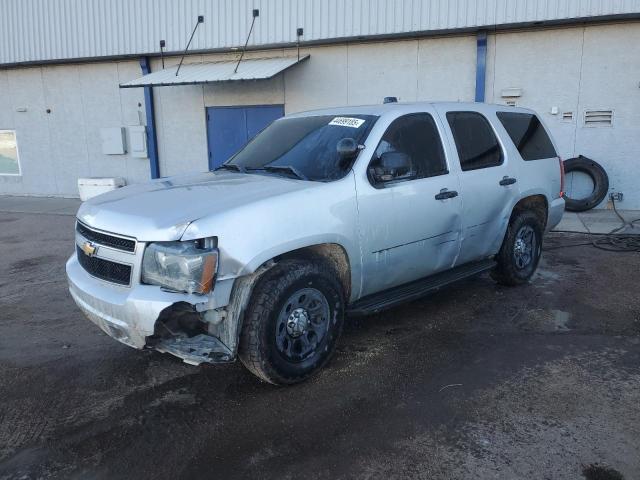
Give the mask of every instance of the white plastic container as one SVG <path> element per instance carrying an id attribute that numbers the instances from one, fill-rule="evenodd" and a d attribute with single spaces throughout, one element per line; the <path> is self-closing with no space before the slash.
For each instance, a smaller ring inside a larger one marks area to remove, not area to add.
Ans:
<path id="1" fill-rule="evenodd" d="M 81 201 L 85 201 L 91 198 L 106 192 L 111 191 L 126 185 L 124 178 L 120 177 L 91 177 L 87 178 L 78 178 L 78 188 Z"/>

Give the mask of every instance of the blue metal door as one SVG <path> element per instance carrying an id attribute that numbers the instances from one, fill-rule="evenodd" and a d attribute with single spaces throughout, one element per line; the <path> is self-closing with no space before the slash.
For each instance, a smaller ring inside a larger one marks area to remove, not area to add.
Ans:
<path id="1" fill-rule="evenodd" d="M 285 115 L 283 105 L 262 105 L 260 106 L 218 107 L 207 107 L 207 128 L 209 164 L 209 169 L 214 169 L 223 163 L 239 150 L 258 133 L 273 121 Z"/>

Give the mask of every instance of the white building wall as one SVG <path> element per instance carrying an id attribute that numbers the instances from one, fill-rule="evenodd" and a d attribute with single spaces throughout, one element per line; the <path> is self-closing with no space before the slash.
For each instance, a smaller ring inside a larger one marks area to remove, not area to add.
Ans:
<path id="1" fill-rule="evenodd" d="M 203 89 L 201 85 L 189 85 L 179 88 L 162 88 L 154 89 L 154 95 L 156 99 L 156 125 L 161 176 L 167 176 L 190 171 L 203 171 L 207 169 L 207 147 L 205 115 L 203 97 Z M 148 171 L 146 177 L 150 179 Z"/>
<path id="2" fill-rule="evenodd" d="M 443 100 L 473 101 L 475 87 L 476 35 L 460 35 L 435 38 L 306 47 L 300 53 L 312 55 L 309 60 L 268 81 L 264 81 L 154 88 L 161 175 L 165 176 L 190 171 L 204 171 L 208 168 L 205 106 L 284 104 L 286 113 L 332 106 L 380 103 L 384 96 L 398 96 L 400 101 Z M 640 117 L 640 57 L 631 46 L 640 44 L 640 22 L 495 33 L 488 37 L 486 100 L 504 104 L 501 91 L 512 86 L 523 90 L 516 104 L 537 109 L 553 133 L 564 159 L 582 153 L 603 164 L 610 175 L 611 189 L 625 193 L 624 208 L 640 208 L 640 196 L 636 185 L 640 175 Z M 124 176 L 130 184 L 149 179 L 149 160 L 101 154 L 99 132 L 102 127 L 145 124 L 143 89 L 118 89 L 118 84 L 141 75 L 138 61 L 123 61 L 0 70 L 0 103 L 0 128 L 17 129 L 23 177 L 0 176 L 0 193 L 77 196 L 76 180 L 80 176 Z M 582 121 L 585 108 L 614 109 L 613 127 L 585 128 Z M 237 58 L 237 53 L 187 56 L 187 62 Z M 295 55 L 295 49 L 281 49 L 248 53 L 246 57 L 270 55 Z M 562 121 L 561 112 L 574 112 L 573 121 Z M 176 64 L 178 57 L 165 58 L 166 65 Z M 159 59 L 152 62 L 152 70 L 161 68 Z M 15 112 L 18 106 L 29 107 L 26 113 Z M 551 107 L 558 107 L 559 115 L 551 115 Z"/>
<path id="3" fill-rule="evenodd" d="M 311 57 L 301 68 L 294 67 L 284 73 L 286 89 L 285 93 L 286 97 L 285 112 L 290 113 L 321 108 L 328 106 L 349 105 L 348 70 L 348 49 L 345 45 L 335 46 L 316 47 L 311 49 L 301 49 L 301 55 L 310 53 Z"/>
<path id="4" fill-rule="evenodd" d="M 154 88 L 161 175 L 172 175 L 187 171 L 202 171 L 208 168 L 205 107 L 243 105 L 284 104 L 286 113 L 336 106 L 380 103 L 385 96 L 397 96 L 400 101 L 443 100 L 471 101 L 474 96 L 476 43 L 475 36 L 468 35 L 443 39 L 423 39 L 311 47 L 300 50 L 301 55 L 310 54 L 311 60 L 269 80 L 250 82 L 232 82 L 217 84 Z M 237 54 L 191 55 L 184 61 L 190 63 L 237 58 Z M 268 55 L 294 56 L 298 52 L 294 49 L 269 50 Z M 179 57 L 165 58 L 165 67 L 177 64 Z M 248 52 L 244 58 L 265 56 L 265 52 Z M 153 60 L 152 70 L 161 69 L 161 60 Z"/>
<path id="5" fill-rule="evenodd" d="M 401 101 L 413 101 L 417 98 L 418 46 L 418 40 L 354 45 L 348 47 L 348 66 L 347 73 L 348 105 L 359 105 L 371 103 L 380 103 L 385 96 L 396 96 Z"/>
<path id="6" fill-rule="evenodd" d="M 45 110 L 45 101 L 41 69 L 22 69 L 20 70 L 0 72 L 0 76 L 4 76 L 4 89 L 8 95 L 2 99 L 3 110 L 2 121 L 2 129 L 16 129 L 20 162 L 21 176 L 0 176 L 3 191 L 7 193 L 20 193 L 25 190 L 31 193 L 47 195 L 57 193 L 57 187 L 54 166 L 51 161 L 29 161 L 29 159 L 50 159 L 50 137 Z M 22 113 L 15 113 L 13 106 L 27 107 L 27 111 Z"/>
<path id="7" fill-rule="evenodd" d="M 640 84 L 640 57 L 633 48 L 620 47 L 640 44 L 640 23 L 605 25 L 496 33 L 488 37 L 486 100 L 495 103 L 507 103 L 501 95 L 503 89 L 514 87 L 522 89 L 522 97 L 515 99 L 518 105 L 536 109 L 550 128 L 559 147 L 561 156 L 566 159 L 583 153 L 601 163 L 609 173 L 611 191 L 624 192 L 624 208 L 640 208 L 640 190 L 635 186 L 640 176 Z M 190 126 L 196 125 L 201 144 L 206 151 L 206 126 L 203 114 L 204 106 L 275 104 L 284 103 L 286 113 L 330 106 L 378 103 L 385 96 L 396 96 L 402 101 L 445 100 L 473 101 L 475 85 L 476 38 L 473 34 L 449 37 L 302 48 L 301 53 L 311 55 L 311 60 L 267 82 L 217 85 L 203 87 L 203 103 L 188 113 Z M 583 122 L 584 110 L 591 109 L 614 109 L 614 125 L 610 127 L 585 127 Z M 199 152 L 183 165 L 206 169 L 206 152 Z M 162 161 L 174 165 L 169 173 L 181 168 L 170 155 Z M 562 112 L 573 112 L 573 121 L 562 120 Z M 269 54 L 293 55 L 296 51 L 278 50 Z M 551 107 L 557 107 L 559 114 L 551 115 Z M 205 59 L 220 58 L 219 54 Z M 194 135 L 189 143 L 197 141 Z"/>
<path id="8" fill-rule="evenodd" d="M 640 54 L 637 49 L 640 44 L 640 25 L 601 26 L 584 29 L 584 44 L 580 93 L 576 123 L 576 140 L 574 154 L 581 153 L 601 163 L 608 172 L 611 190 L 624 193 L 624 200 L 620 207 L 640 209 L 640 124 Z M 612 127 L 584 127 L 583 116 L 586 109 L 612 109 L 614 114 Z"/>
<path id="9" fill-rule="evenodd" d="M 121 176 L 129 183 L 143 181 L 149 178 L 149 159 L 133 158 L 129 155 L 102 155 L 100 129 L 104 127 L 123 127 L 145 124 L 143 91 L 119 89 L 118 84 L 140 76 L 140 68 L 137 61 L 74 65 L 48 66 L 0 70 L 0 129 L 16 130 L 21 170 L 21 176 L 0 176 L 0 193 L 57 196 L 77 196 L 77 177 L 102 176 Z"/>
<path id="10" fill-rule="evenodd" d="M 522 97 L 515 99 L 518 105 L 532 108 L 537 111 L 551 128 L 560 149 L 559 154 L 566 159 L 573 155 L 575 125 L 557 121 L 561 115 L 553 116 L 549 113 L 554 105 L 561 111 L 575 111 L 578 102 L 581 61 L 583 28 L 565 28 L 565 29 L 499 34 L 495 35 L 490 45 L 487 59 L 491 70 L 487 76 L 486 101 L 494 103 L 506 103 L 500 93 L 507 88 L 522 88 Z"/>
<path id="11" fill-rule="evenodd" d="M 160 171 L 162 176 L 174 175 L 182 172 L 207 170 L 207 151 L 206 128 L 202 85 L 186 85 L 179 88 L 154 88 L 154 93 L 156 109 L 156 125 Z M 169 59 L 167 65 L 173 64 L 174 60 Z"/>
<path id="12" fill-rule="evenodd" d="M 418 46 L 418 89 L 417 100 L 421 101 L 445 99 L 459 101 L 474 101 L 475 93 L 476 53 L 476 36 L 462 36 L 419 40 Z"/>
<path id="13" fill-rule="evenodd" d="M 552 131 L 560 150 L 559 154 L 565 159 L 582 154 L 602 164 L 609 176 L 610 190 L 624 193 L 623 208 L 640 208 L 640 190 L 637 186 L 640 176 L 640 58 L 634 46 L 640 44 L 640 23 L 567 28 L 538 31 L 499 33 L 489 41 L 487 88 L 487 102 L 506 103 L 500 94 L 504 88 L 522 88 L 522 96 L 516 99 L 517 105 L 532 108 L 538 112 Z M 585 110 L 614 110 L 613 126 L 589 127 L 584 125 Z M 572 112 L 573 120 L 563 120 L 562 112 Z M 551 115 L 552 106 L 558 108 L 558 114 Z"/>

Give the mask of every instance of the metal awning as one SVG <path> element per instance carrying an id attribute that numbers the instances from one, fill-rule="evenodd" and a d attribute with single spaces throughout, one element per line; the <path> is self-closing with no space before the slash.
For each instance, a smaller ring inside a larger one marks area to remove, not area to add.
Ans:
<path id="1" fill-rule="evenodd" d="M 281 72 L 309 58 L 309 54 L 301 57 L 283 57 L 244 59 L 238 67 L 238 71 L 233 73 L 238 61 L 225 61 L 190 64 L 183 64 L 176 77 L 177 65 L 162 70 L 145 75 L 137 79 L 121 84 L 119 88 L 131 88 L 151 86 L 163 86 L 186 85 L 234 81 L 269 79 Z"/>

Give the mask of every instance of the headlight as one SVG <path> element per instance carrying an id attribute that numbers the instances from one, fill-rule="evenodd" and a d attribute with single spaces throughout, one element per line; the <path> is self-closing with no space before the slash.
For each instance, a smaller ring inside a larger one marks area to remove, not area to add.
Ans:
<path id="1" fill-rule="evenodd" d="M 189 293 L 205 294 L 212 290 L 218 267 L 218 249 L 213 247 L 202 247 L 207 241 L 194 241 L 178 242 L 161 242 L 149 244 L 144 252 L 142 268 L 142 283 L 157 285 L 173 290 Z"/>

